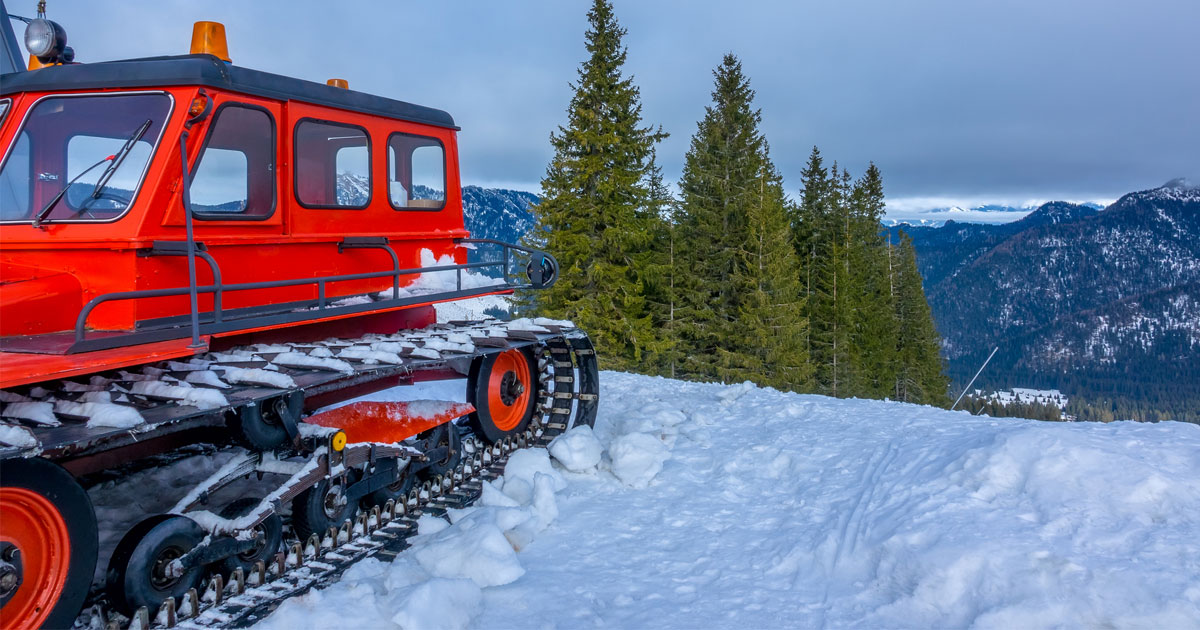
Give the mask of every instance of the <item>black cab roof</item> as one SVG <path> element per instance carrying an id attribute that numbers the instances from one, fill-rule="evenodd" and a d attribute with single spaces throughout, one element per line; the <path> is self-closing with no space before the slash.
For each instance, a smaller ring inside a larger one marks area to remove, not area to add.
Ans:
<path id="1" fill-rule="evenodd" d="M 314 82 L 231 65 L 207 53 L 45 67 L 41 69 L 0 75 L 0 97 L 22 92 L 49 92 L 88 89 L 169 87 L 174 86 L 204 86 L 284 101 L 295 100 L 396 119 L 458 130 L 451 115 L 445 111 Z"/>

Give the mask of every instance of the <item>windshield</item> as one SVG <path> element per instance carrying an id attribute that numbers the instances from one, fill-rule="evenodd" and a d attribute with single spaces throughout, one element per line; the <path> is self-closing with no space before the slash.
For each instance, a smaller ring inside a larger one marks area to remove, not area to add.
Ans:
<path id="1" fill-rule="evenodd" d="M 93 221 L 111 220 L 123 214 L 133 201 L 171 108 L 171 97 L 161 93 L 44 98 L 33 106 L 0 171 L 0 221 L 30 221 L 41 214 L 44 222 Z"/>

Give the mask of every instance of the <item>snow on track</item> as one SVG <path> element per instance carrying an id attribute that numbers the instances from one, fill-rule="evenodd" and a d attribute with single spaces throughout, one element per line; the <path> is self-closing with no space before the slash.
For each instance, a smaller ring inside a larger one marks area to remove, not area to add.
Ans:
<path id="1" fill-rule="evenodd" d="M 583 435 L 556 450 L 573 469 L 546 470 L 532 453 L 474 508 L 454 515 L 455 525 L 428 518 L 412 548 L 390 564 L 373 560 L 354 566 L 332 587 L 286 602 L 258 627 L 287 629 L 329 627 L 424 628 L 977 627 L 1200 627 L 1200 427 L 1187 424 L 1073 424 L 982 418 L 913 405 L 795 395 L 744 385 L 699 384 L 605 372 L 596 437 L 606 453 L 593 469 L 595 443 Z"/>

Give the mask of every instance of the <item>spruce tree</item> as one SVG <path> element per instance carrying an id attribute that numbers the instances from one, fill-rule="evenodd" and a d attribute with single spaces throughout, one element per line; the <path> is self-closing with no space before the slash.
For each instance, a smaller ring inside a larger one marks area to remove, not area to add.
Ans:
<path id="1" fill-rule="evenodd" d="M 863 176 L 855 182 L 851 195 L 851 242 L 855 245 L 850 254 L 851 283 L 854 291 L 851 319 L 851 352 L 856 380 L 853 387 L 854 395 L 869 398 L 883 398 L 892 394 L 897 362 L 896 352 L 899 329 L 893 306 L 895 300 L 892 282 L 888 248 L 882 234 L 881 220 L 885 209 L 882 176 L 877 166 L 872 162 Z"/>
<path id="2" fill-rule="evenodd" d="M 679 186 L 681 194 L 676 257 L 678 306 L 676 310 L 682 372 L 688 376 L 716 378 L 727 381 L 748 379 L 795 390 L 807 386 L 808 364 L 804 343 L 806 324 L 796 256 L 789 229 L 787 209 L 781 179 L 770 160 L 766 142 L 759 128 L 762 113 L 752 107 L 754 94 L 736 56 L 726 55 L 714 74 L 713 101 L 692 138 Z"/>
<path id="3" fill-rule="evenodd" d="M 915 251 L 908 236 L 902 233 L 899 245 L 896 249 L 895 283 L 897 292 L 895 305 L 899 334 L 897 338 L 897 368 L 894 386 L 894 398 L 899 401 L 944 406 L 949 405 L 948 380 L 944 374 L 942 359 L 939 354 L 940 338 L 934 326 L 931 312 L 923 291 L 922 280 L 917 269 Z"/>
<path id="4" fill-rule="evenodd" d="M 622 75 L 627 53 L 621 42 L 624 35 L 608 0 L 596 0 L 588 14 L 589 28 L 585 37 L 589 58 L 580 65 L 566 124 L 550 136 L 555 153 L 542 182 L 542 202 L 535 208 L 540 228 L 534 231 L 539 245 L 558 258 L 562 268 L 555 287 L 524 297 L 535 310 L 549 317 L 570 319 L 592 335 L 605 368 L 638 369 L 650 354 L 663 348 L 645 295 L 647 275 L 652 274 L 654 218 L 647 184 L 653 146 L 666 135 L 661 130 L 642 126 L 640 96 L 633 80 Z"/>
<path id="5" fill-rule="evenodd" d="M 676 282 L 675 249 L 677 202 L 664 180 L 660 167 L 657 162 L 656 153 L 652 152 L 647 177 L 649 200 L 647 207 L 649 214 L 647 218 L 651 225 L 652 243 L 646 255 L 648 260 L 645 284 L 653 325 L 659 331 L 658 342 L 644 362 L 645 371 L 674 378 L 680 356 L 677 341 L 677 322 L 675 313 L 678 297 Z"/>

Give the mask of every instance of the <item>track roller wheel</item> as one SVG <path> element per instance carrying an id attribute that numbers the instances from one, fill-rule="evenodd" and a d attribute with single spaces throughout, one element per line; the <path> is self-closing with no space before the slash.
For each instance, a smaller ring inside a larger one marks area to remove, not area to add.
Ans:
<path id="1" fill-rule="evenodd" d="M 97 559 L 97 521 L 89 498 L 70 473 L 48 460 L 37 458 L 3 460 L 0 464 L 0 611 L 0 628 L 70 627 L 77 615 L 87 594 Z"/>
<path id="2" fill-rule="evenodd" d="M 291 392 L 276 398 L 262 401 L 258 404 L 242 406 L 236 413 L 231 412 L 229 423 L 234 429 L 241 440 L 248 446 L 257 450 L 272 450 L 289 441 L 289 424 L 294 428 L 303 408 L 303 394 L 299 392 Z"/>
<path id="3" fill-rule="evenodd" d="M 428 439 L 433 445 L 434 451 L 432 460 L 422 469 L 418 473 L 421 478 L 426 479 L 447 473 L 457 467 L 462 455 L 461 436 L 457 426 L 452 422 L 448 422 L 418 435 L 423 439 Z"/>
<path id="4" fill-rule="evenodd" d="M 200 544 L 207 533 L 194 521 L 183 516 L 162 514 L 147 518 L 136 525 L 123 537 L 113 554 L 106 574 L 106 590 L 115 607 L 123 613 L 131 616 L 143 605 L 153 614 L 167 598 L 173 597 L 179 602 L 190 589 L 199 585 L 203 576 L 202 567 L 194 566 L 174 576 L 170 564 Z"/>
<path id="5" fill-rule="evenodd" d="M 353 517 L 357 506 L 346 498 L 345 490 L 356 481 L 356 475 L 352 471 L 340 477 L 323 479 L 297 496 L 292 503 L 292 524 L 298 538 L 302 541 L 307 540 L 309 536 L 315 533 L 319 537 L 323 537 L 329 528 L 341 526 L 343 522 Z"/>
<path id="6" fill-rule="evenodd" d="M 220 573 L 225 577 L 241 567 L 245 575 L 249 575 L 258 561 L 268 563 L 278 550 L 282 540 L 283 524 L 281 517 L 277 513 L 273 513 L 252 529 L 259 543 L 254 549 L 225 558 L 220 564 Z M 235 518 L 246 514 L 260 503 L 259 499 L 248 497 L 233 501 L 221 511 L 220 516 L 224 518 Z"/>
<path id="7" fill-rule="evenodd" d="M 389 499 L 401 504 L 414 485 L 414 476 L 410 470 L 406 468 L 400 472 L 400 478 L 394 483 L 379 489 L 363 498 L 362 507 L 368 509 L 374 505 L 383 506 Z"/>
<path id="8" fill-rule="evenodd" d="M 503 352 L 478 358 L 472 364 L 468 379 L 468 402 L 477 408 L 469 417 L 470 426 L 490 444 L 525 430 L 532 415 L 536 401 L 536 362 L 528 351 L 521 349 L 511 349 Z"/>

